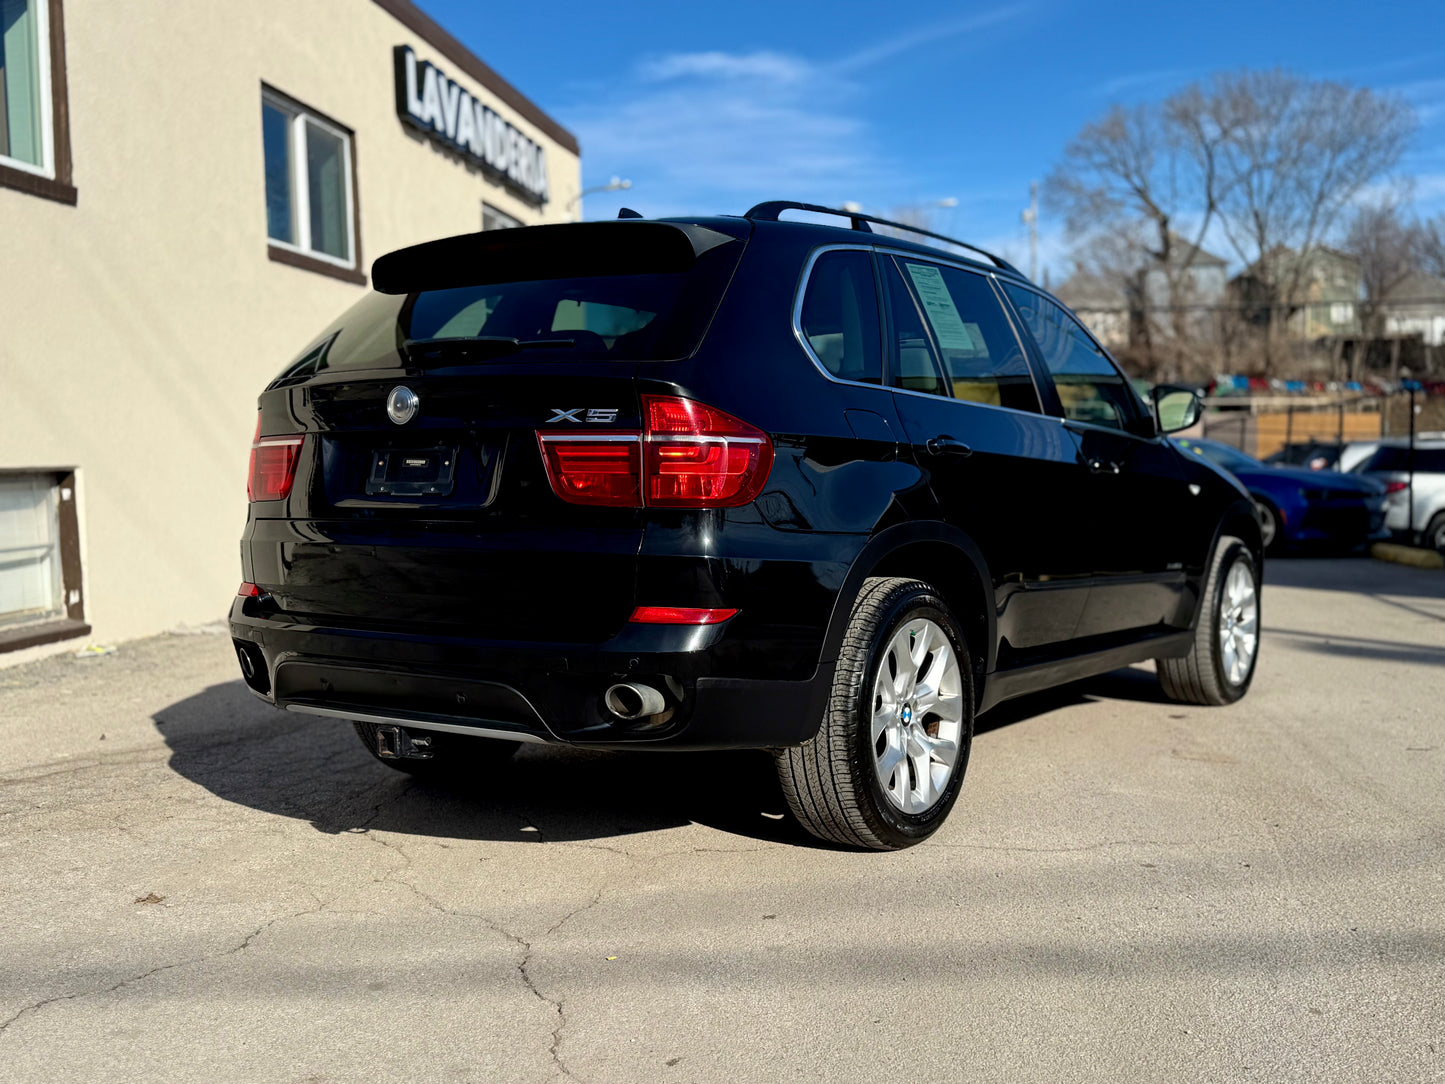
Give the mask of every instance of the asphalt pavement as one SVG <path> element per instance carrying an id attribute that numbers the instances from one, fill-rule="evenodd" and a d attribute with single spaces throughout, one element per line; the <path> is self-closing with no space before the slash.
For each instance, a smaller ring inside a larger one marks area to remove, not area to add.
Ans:
<path id="1" fill-rule="evenodd" d="M 1165 703 L 1147 666 L 1007 704 L 982 719 L 960 805 L 935 839 L 901 854 L 859 854 L 819 846 L 788 821 L 766 754 L 602 754 L 530 746 L 497 778 L 453 789 L 420 783 L 372 761 L 347 724 L 274 712 L 244 691 L 225 635 L 162 636 L 83 661 L 69 655 L 0 671 L 0 1080 L 491 1081 L 1429 1081 L 1445 1076 L 1445 573 L 1361 560 L 1274 561 L 1265 577 L 1263 657 L 1252 693 L 1233 708 L 1207 709 Z"/>

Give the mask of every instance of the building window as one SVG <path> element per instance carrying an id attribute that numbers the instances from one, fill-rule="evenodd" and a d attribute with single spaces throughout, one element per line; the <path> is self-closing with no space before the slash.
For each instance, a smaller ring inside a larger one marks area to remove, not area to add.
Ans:
<path id="1" fill-rule="evenodd" d="M 1330 322 L 1339 325 L 1348 324 L 1353 320 L 1354 308 L 1352 304 L 1347 302 L 1335 302 L 1330 304 Z"/>
<path id="2" fill-rule="evenodd" d="M 0 652 L 87 634 L 91 630 L 84 623 L 74 474 L 70 471 L 0 472 Z"/>
<path id="3" fill-rule="evenodd" d="M 63 32 L 60 0 L 0 0 L 0 185 L 73 204 L 77 201 L 71 184 L 67 102 L 65 86 Z"/>
<path id="4" fill-rule="evenodd" d="M 356 192 L 354 178 L 354 137 L 350 130 L 287 97 L 267 88 L 262 95 L 262 130 L 267 231 L 273 259 L 363 282 L 358 273 Z"/>
<path id="5" fill-rule="evenodd" d="M 520 227 L 523 223 L 514 217 L 503 212 L 483 201 L 482 208 L 482 230 L 487 231 Z"/>

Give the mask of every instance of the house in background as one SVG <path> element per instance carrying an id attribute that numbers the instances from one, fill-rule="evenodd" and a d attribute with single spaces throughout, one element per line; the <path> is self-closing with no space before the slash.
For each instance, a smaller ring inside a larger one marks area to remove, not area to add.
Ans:
<path id="1" fill-rule="evenodd" d="M 1445 280 L 1422 272 L 1416 272 L 1407 276 L 1384 294 L 1381 304 L 1385 317 L 1385 332 L 1387 337 L 1407 337 L 1419 335 L 1424 346 L 1433 347 L 1445 346 Z"/>
<path id="2" fill-rule="evenodd" d="M 1193 244 L 1177 234 L 1171 233 L 1169 261 L 1155 260 L 1141 270 L 1142 292 L 1152 337 L 1157 341 L 1176 337 L 1176 328 L 1182 326 L 1185 340 L 1195 342 L 1218 342 L 1221 336 L 1217 313 L 1226 300 L 1228 281 L 1226 260 Z M 1182 312 L 1182 323 L 1176 323 L 1175 309 Z"/>
<path id="3" fill-rule="evenodd" d="M 1118 350 L 1129 345 L 1131 308 L 1129 296 L 1123 287 L 1102 275 L 1076 267 L 1073 274 L 1054 291 L 1056 297 L 1073 311 L 1104 347 L 1110 350 Z"/>
<path id="4" fill-rule="evenodd" d="M 1268 323 L 1271 305 L 1287 307 L 1284 323 L 1289 338 L 1305 341 L 1359 335 L 1361 330 L 1359 306 L 1362 295 L 1360 264 L 1356 258 L 1327 246 L 1317 246 L 1302 254 L 1280 245 L 1236 277 L 1230 285 L 1247 321 L 1262 326 Z M 1290 284 L 1298 282 L 1291 296 L 1286 296 Z"/>

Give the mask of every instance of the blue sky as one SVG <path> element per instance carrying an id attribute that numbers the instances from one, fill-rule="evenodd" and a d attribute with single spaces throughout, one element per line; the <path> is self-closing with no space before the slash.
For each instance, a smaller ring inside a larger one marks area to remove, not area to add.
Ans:
<path id="1" fill-rule="evenodd" d="M 1445 212 L 1445 7 L 1440 0 L 1398 0 L 1392 3 L 1318 2 L 1107 3 L 1064 0 L 976 3 L 841 1 L 822 4 L 737 0 L 724 6 L 658 1 L 480 5 L 466 0 L 420 0 L 426 11 L 580 138 L 585 184 L 605 183 L 614 173 L 633 180 L 632 191 L 587 197 L 586 218 L 612 217 L 623 203 L 648 214 L 739 212 L 763 198 L 791 198 L 834 205 L 853 199 L 875 213 L 952 197 L 959 205 L 934 212 L 938 227 L 1024 263 L 1028 246 L 1020 217 L 1031 180 L 1043 180 L 1070 137 L 1114 102 L 1155 100 L 1218 69 L 1277 66 L 1390 91 L 1414 104 L 1422 126 L 1400 173 L 1416 177 L 1416 202 L 1427 214 Z M 1045 260 L 1056 276 L 1067 269 L 1061 226 L 1046 215 L 1041 224 Z"/>

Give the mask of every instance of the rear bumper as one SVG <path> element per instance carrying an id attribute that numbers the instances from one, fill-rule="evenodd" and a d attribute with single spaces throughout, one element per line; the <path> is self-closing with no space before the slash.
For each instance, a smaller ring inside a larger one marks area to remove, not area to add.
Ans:
<path id="1" fill-rule="evenodd" d="M 610 641 L 596 645 L 506 642 L 314 625 L 259 612 L 253 600 L 236 599 L 229 623 L 248 688 L 256 695 L 279 708 L 336 718 L 395 722 L 410 727 L 598 747 L 712 749 L 795 745 L 810 738 L 820 723 L 831 685 L 833 664 L 822 664 L 804 681 L 727 676 L 715 664 L 727 626 L 694 627 L 630 625 Z M 620 721 L 602 706 L 602 695 L 608 687 L 623 680 L 649 684 L 664 693 L 668 711 L 642 724 Z"/>

